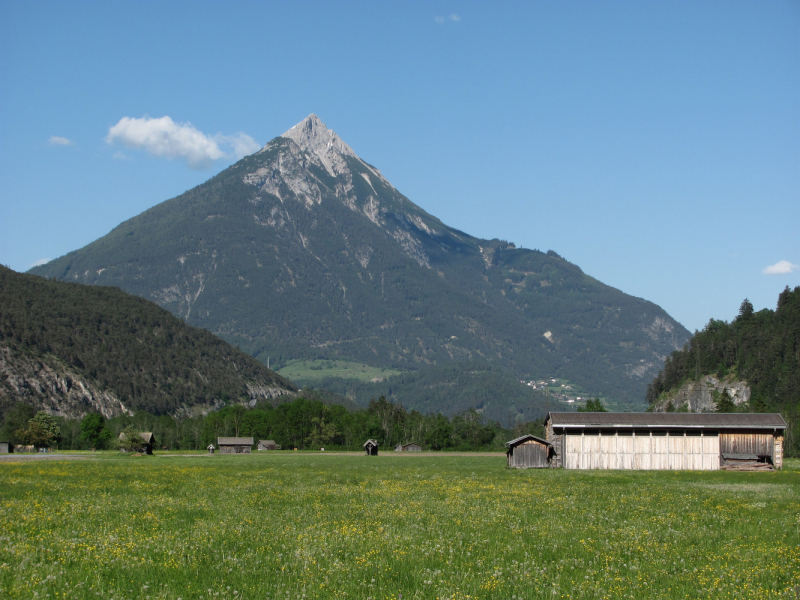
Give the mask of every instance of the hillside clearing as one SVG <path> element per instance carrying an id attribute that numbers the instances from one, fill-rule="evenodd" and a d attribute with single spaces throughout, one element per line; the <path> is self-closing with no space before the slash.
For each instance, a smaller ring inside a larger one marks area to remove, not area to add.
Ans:
<path id="1" fill-rule="evenodd" d="M 355 379 L 366 382 L 383 379 L 402 373 L 400 371 L 384 368 L 369 366 L 361 363 L 338 360 L 298 360 L 290 362 L 277 372 L 282 376 L 290 380 L 315 380 L 327 377 L 337 377 L 345 379 Z"/>

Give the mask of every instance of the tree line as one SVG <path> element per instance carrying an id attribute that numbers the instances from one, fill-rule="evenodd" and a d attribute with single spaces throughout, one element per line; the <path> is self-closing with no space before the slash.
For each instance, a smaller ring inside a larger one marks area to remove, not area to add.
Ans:
<path id="1" fill-rule="evenodd" d="M 519 422 L 511 429 L 502 428 L 499 423 L 488 421 L 473 407 L 449 418 L 439 413 L 424 415 L 415 410 L 408 411 L 402 405 L 381 397 L 371 400 L 366 408 L 351 410 L 337 404 L 327 404 L 318 399 L 299 398 L 275 405 L 263 401 L 251 408 L 241 404 L 233 404 L 203 416 L 188 417 L 181 419 L 139 411 L 132 416 L 120 416 L 107 419 L 97 413 L 91 413 L 79 420 L 56 418 L 40 413 L 57 425 L 59 433 L 50 445 L 63 449 L 111 449 L 119 447 L 120 432 L 153 432 L 158 448 L 196 450 L 205 448 L 210 444 L 217 445 L 218 437 L 253 437 L 255 442 L 259 440 L 273 440 L 283 449 L 319 449 L 360 450 L 367 439 L 375 439 L 383 450 L 393 449 L 397 444 L 414 442 L 429 450 L 479 451 L 484 450 L 503 450 L 505 441 L 526 433 L 544 436 L 542 421 Z M 32 407 L 18 402 L 5 416 L 0 432 L 0 439 L 19 444 L 30 442 L 24 436 L 32 419 L 41 418 Z"/>

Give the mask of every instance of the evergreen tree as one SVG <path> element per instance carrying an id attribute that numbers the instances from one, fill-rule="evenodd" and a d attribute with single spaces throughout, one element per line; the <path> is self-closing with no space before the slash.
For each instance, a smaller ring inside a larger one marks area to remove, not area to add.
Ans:
<path id="1" fill-rule="evenodd" d="M 607 412 L 606 408 L 604 407 L 599 398 L 597 398 L 588 400 L 585 406 L 577 408 L 577 412 Z"/>
<path id="2" fill-rule="evenodd" d="M 111 438 L 111 434 L 105 425 L 105 418 L 100 413 L 88 413 L 81 421 L 81 432 L 80 439 L 89 443 L 92 448 L 101 449 L 106 447 Z"/>

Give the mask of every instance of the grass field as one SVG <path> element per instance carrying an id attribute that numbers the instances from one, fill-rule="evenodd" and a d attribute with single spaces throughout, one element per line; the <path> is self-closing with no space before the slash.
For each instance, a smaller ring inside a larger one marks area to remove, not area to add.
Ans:
<path id="1" fill-rule="evenodd" d="M 336 598 L 366 599 L 503 598 L 797 598 L 800 582 L 800 461 L 788 461 L 784 472 L 771 473 L 506 470 L 504 456 L 381 455 L 377 456 L 276 453 L 233 456 L 124 457 L 110 453 L 72 461 L 0 462 L 0 598 L 140 599 L 273 599 Z"/>
<path id="2" fill-rule="evenodd" d="M 359 363 L 337 360 L 310 360 L 306 361 L 292 361 L 278 371 L 279 374 L 291 380 L 300 379 L 321 379 L 327 377 L 353 378 L 363 381 L 368 382 L 374 379 L 383 379 L 401 373 L 400 371 L 369 366 Z"/>

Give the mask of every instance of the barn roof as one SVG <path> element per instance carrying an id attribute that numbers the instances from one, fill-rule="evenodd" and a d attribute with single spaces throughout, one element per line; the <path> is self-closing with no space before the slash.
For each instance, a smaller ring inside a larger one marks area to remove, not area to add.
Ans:
<path id="1" fill-rule="evenodd" d="M 506 447 L 510 448 L 515 446 L 525 441 L 532 440 L 536 441 L 549 446 L 553 444 L 551 444 L 545 440 L 529 434 L 527 434 L 505 443 Z"/>
<path id="2" fill-rule="evenodd" d="M 582 413 L 568 413 L 550 412 L 548 418 L 554 427 L 614 427 L 618 428 L 655 427 L 742 429 L 786 429 L 786 423 L 780 414 L 776 413 L 615 413 L 611 412 L 601 413 L 586 412 Z"/>
<path id="3" fill-rule="evenodd" d="M 153 432 L 139 432 L 138 434 L 141 438 L 146 444 L 155 443 L 155 438 Z M 119 433 L 119 439 L 125 439 L 125 432 Z"/>
<path id="4" fill-rule="evenodd" d="M 218 437 L 218 445 L 253 445 L 253 437 Z"/>

